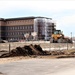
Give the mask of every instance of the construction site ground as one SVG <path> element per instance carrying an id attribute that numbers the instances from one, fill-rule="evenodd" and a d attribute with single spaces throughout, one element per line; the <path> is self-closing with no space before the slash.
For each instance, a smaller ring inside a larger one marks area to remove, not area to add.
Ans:
<path id="1" fill-rule="evenodd" d="M 10 43 L 11 44 L 10 47 L 10 53 L 9 50 L 9 43 L 3 43 L 3 45 L 1 42 L 0 47 L 0 59 L 3 58 L 9 57 L 8 58 L 10 57 L 13 58 L 14 57 L 18 57 L 22 56 L 24 58 L 71 58 L 75 57 L 75 44 L 73 44 L 67 43 L 69 44 L 65 43 L 51 43 L 48 41 L 43 41 L 37 42 L 39 41 L 36 41 L 32 42 L 27 42 L 19 43 L 21 42 L 14 43 Z M 63 47 L 61 48 L 65 47 L 65 46 L 69 48 L 63 49 L 61 51 L 60 47 Z M 45 47 L 47 48 L 48 46 L 49 50 L 43 50 L 44 46 Z M 54 48 L 54 50 L 49 49 L 51 48 Z M 13 47 L 14 46 L 16 47 Z M 14 48 L 11 48 L 12 47 Z M 2 49 L 3 48 L 5 49 Z"/>
<path id="2" fill-rule="evenodd" d="M 29 45 L 25 45 L 19 46 L 13 49 L 9 52 L 9 50 L 1 50 L 0 53 L 0 75 L 75 75 L 75 65 L 74 67 L 75 63 L 75 49 L 61 50 L 60 49 L 56 50 L 48 50 L 50 51 L 46 50 L 46 51 L 42 49 L 43 48 L 39 45 L 33 44 L 35 45 L 31 44 L 27 44 Z"/>
<path id="3" fill-rule="evenodd" d="M 63 58 L 61 59 L 65 58 L 63 59 L 70 58 L 75 58 L 75 55 L 74 54 L 72 55 L 71 53 L 75 53 L 75 50 L 65 50 L 65 54 L 60 55 L 35 55 L 23 56 L 18 56 L 10 57 L 0 58 L 0 64 L 3 64 L 17 61 L 21 60 L 34 59 L 50 59 L 48 60 L 53 59 L 59 59 Z M 67 52 L 69 54 L 66 55 Z M 6 52 L 5 51 L 5 53 L 6 53 Z"/>
<path id="4" fill-rule="evenodd" d="M 16 57 L 12 58 L 9 58 L 5 59 L 7 58 L 0 59 L 1 62 L 1 60 L 6 60 L 9 62 L 7 63 L 8 62 L 3 63 L 5 62 L 1 63 L 0 61 L 0 70 L 0 75 L 75 75 L 75 59 L 73 58 L 58 59 L 39 59 L 35 58 L 29 59 L 21 57 Z M 13 60 L 12 62 L 10 61 Z"/>

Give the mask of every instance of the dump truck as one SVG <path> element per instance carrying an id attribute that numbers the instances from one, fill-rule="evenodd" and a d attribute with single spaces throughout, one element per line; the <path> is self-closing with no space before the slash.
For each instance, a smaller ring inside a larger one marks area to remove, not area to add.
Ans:
<path id="1" fill-rule="evenodd" d="M 65 37 L 61 30 L 55 30 L 53 34 L 51 36 L 50 42 L 53 43 L 72 43 L 72 39 L 68 37 Z"/>

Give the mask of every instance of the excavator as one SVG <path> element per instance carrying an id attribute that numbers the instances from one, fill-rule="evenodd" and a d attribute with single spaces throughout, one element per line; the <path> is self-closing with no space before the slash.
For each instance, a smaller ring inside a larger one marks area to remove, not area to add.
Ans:
<path id="1" fill-rule="evenodd" d="M 64 35 L 61 30 L 55 30 L 53 34 L 51 36 L 50 42 L 53 43 L 72 43 L 72 39 L 64 36 Z"/>

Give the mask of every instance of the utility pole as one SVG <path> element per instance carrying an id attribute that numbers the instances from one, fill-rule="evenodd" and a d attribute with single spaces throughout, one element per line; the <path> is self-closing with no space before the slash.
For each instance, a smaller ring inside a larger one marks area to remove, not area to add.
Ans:
<path id="1" fill-rule="evenodd" d="M 72 40 L 72 31 L 71 33 L 71 42 Z"/>

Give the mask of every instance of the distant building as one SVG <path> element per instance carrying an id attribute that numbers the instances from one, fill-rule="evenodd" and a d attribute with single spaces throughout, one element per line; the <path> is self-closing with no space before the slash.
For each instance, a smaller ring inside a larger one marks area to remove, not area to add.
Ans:
<path id="1" fill-rule="evenodd" d="M 42 40 L 49 40 L 51 36 L 52 32 L 53 33 L 55 29 L 55 23 L 53 23 L 51 18 L 41 17 L 24 17 L 20 18 L 12 18 L 6 19 L 0 18 L 0 39 L 7 40 L 14 39 L 18 40 L 25 39 L 24 35 L 27 33 L 29 33 L 30 36 L 32 32 L 36 32 L 37 34 L 37 39 Z"/>

